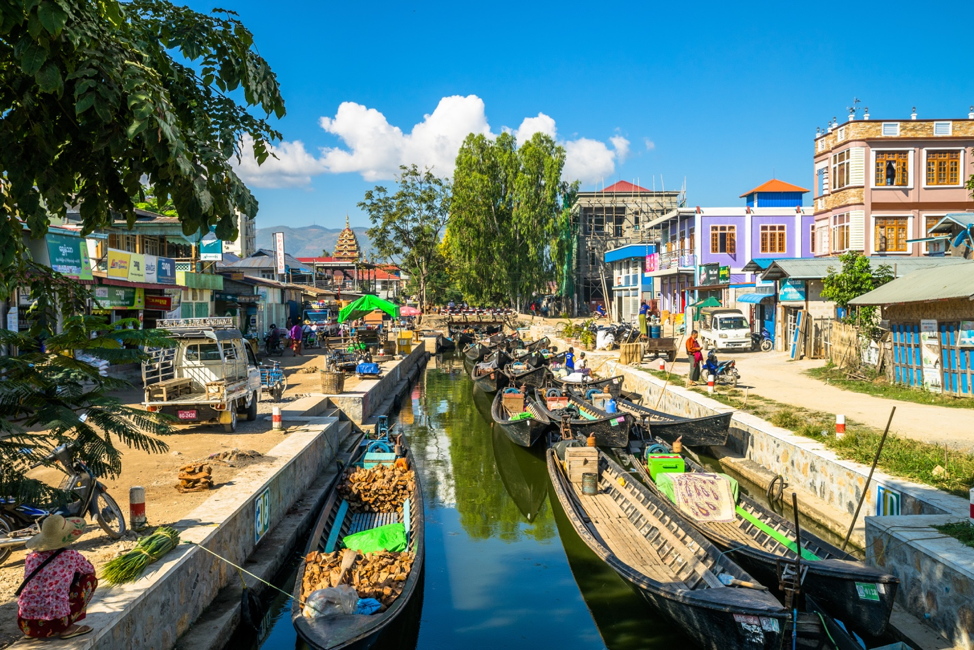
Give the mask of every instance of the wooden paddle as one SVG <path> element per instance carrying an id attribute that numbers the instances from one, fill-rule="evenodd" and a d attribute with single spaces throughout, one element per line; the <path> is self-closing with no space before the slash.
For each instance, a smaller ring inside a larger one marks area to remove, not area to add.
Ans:
<path id="1" fill-rule="evenodd" d="M 346 573 L 354 563 L 357 556 L 357 551 L 350 549 L 344 549 L 343 551 L 341 569 L 337 584 L 342 584 Z"/>

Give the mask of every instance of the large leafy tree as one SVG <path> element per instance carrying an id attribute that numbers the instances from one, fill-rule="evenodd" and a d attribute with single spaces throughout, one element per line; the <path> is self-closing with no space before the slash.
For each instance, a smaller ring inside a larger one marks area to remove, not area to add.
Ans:
<path id="1" fill-rule="evenodd" d="M 828 274 L 823 280 L 822 297 L 835 302 L 838 307 L 847 309 L 851 300 L 870 291 L 892 280 L 894 275 L 891 267 L 886 264 L 879 265 L 874 271 L 871 267 L 869 258 L 856 251 L 849 251 L 839 256 L 840 269 L 829 267 Z M 875 306 L 859 307 L 855 312 L 848 312 L 843 320 L 850 323 L 859 323 L 871 330 L 876 311 Z"/>
<path id="2" fill-rule="evenodd" d="M 429 299 L 427 286 L 431 276 L 442 268 L 443 263 L 439 248 L 441 234 L 446 223 L 451 197 L 447 183 L 434 175 L 430 169 L 420 171 L 416 165 L 400 167 L 400 174 L 396 177 L 398 189 L 393 195 L 382 185 L 366 192 L 364 200 L 357 205 L 367 213 L 373 226 L 367 232 L 375 252 L 379 257 L 390 260 L 408 273 L 419 297 L 420 305 L 427 305 Z"/>
<path id="3" fill-rule="evenodd" d="M 482 135 L 469 135 L 458 153 L 453 189 L 454 195 L 449 224 L 451 235 L 450 259 L 455 265 L 457 280 L 465 294 L 476 302 L 491 304 L 506 303 L 520 307 L 534 294 L 547 292 L 548 283 L 556 278 L 552 250 L 559 215 L 565 205 L 565 195 L 572 187 L 560 181 L 566 153 L 551 137 L 540 133 L 519 146 L 512 134 L 505 133 L 492 140 Z"/>
<path id="4" fill-rule="evenodd" d="M 11 272 L 21 288 L 36 299 L 20 317 L 30 321 L 29 330 L 19 333 L 0 329 L 0 348 L 17 348 L 18 355 L 0 355 L 0 475 L 0 494 L 24 498 L 57 497 L 48 487 L 26 477 L 30 467 L 59 444 L 75 443 L 75 453 L 100 476 L 116 476 L 121 470 L 121 445 L 152 452 L 164 452 L 168 447 L 156 436 L 168 434 L 171 428 L 161 416 L 123 404 L 112 392 L 130 387 L 126 381 L 107 376 L 92 361 L 97 359 L 114 364 L 140 362 L 144 356 L 139 347 L 173 345 L 161 330 L 138 330 L 138 320 L 130 320 L 108 325 L 103 317 L 81 315 L 92 296 L 83 286 L 31 261 L 19 260 Z"/>
<path id="5" fill-rule="evenodd" d="M 160 205 L 171 200 L 187 235 L 216 224 L 217 236 L 229 241 L 236 238 L 235 210 L 254 217 L 258 204 L 231 166 L 246 139 L 259 163 L 268 157 L 268 142 L 280 136 L 264 118 L 251 116 L 247 107 L 257 107 L 266 115 L 284 116 L 284 105 L 274 73 L 255 48 L 252 35 L 231 11 L 219 10 L 204 15 L 162 0 L 9 0 L 0 5 L 0 173 L 0 242 L 0 271 L 12 264 L 19 251 L 21 220 L 35 237 L 43 236 L 52 217 L 64 217 L 68 205 L 79 205 L 85 234 L 110 223 L 114 212 L 134 219 L 133 207 L 147 182 Z"/>

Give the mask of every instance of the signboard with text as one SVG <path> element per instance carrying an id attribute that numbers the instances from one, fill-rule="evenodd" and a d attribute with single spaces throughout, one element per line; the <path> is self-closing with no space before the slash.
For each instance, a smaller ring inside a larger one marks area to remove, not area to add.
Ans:
<path id="1" fill-rule="evenodd" d="M 172 310 L 172 298 L 165 296 L 153 296 L 145 296 L 145 308 L 148 309 L 167 312 Z"/>
<path id="2" fill-rule="evenodd" d="M 158 257 L 156 267 L 156 280 L 158 284 L 175 285 L 176 279 L 176 264 L 174 259 L 162 257 Z"/>
<path id="3" fill-rule="evenodd" d="M 779 301 L 804 301 L 806 294 L 805 280 L 786 279 L 781 281 L 780 280 Z"/>
<path id="4" fill-rule="evenodd" d="M 718 282 L 722 284 L 730 282 L 730 266 L 720 266 L 718 272 Z"/>
<path id="5" fill-rule="evenodd" d="M 131 253 L 130 255 L 128 277 L 128 281 L 146 283 L 145 264 L 144 254 Z"/>
<path id="6" fill-rule="evenodd" d="M 121 287 L 109 286 L 97 286 L 94 290 L 94 297 L 99 309 L 143 309 L 145 305 L 144 294 L 144 290 L 140 288 Z"/>
<path id="7" fill-rule="evenodd" d="M 54 234 L 48 234 L 46 239 L 50 262 L 50 267 L 55 271 L 70 277 L 86 280 L 93 279 L 89 259 L 87 253 L 87 245 L 85 240 L 81 238 Z"/>
<path id="8" fill-rule="evenodd" d="M 108 276 L 112 278 L 128 280 L 129 270 L 130 253 L 113 249 L 109 249 L 108 262 Z"/>
<path id="9" fill-rule="evenodd" d="M 200 259 L 204 261 L 222 261 L 223 257 L 223 242 L 214 234 L 212 227 L 209 232 L 203 236 L 200 242 Z"/>
<path id="10" fill-rule="evenodd" d="M 284 242 L 284 232 L 274 233 L 275 251 L 276 271 L 280 276 L 286 273 Z"/>
<path id="11" fill-rule="evenodd" d="M 718 283 L 719 273 L 719 265 L 714 263 L 712 264 L 704 264 L 699 267 L 699 272 L 698 285 L 705 286 L 714 285 Z"/>

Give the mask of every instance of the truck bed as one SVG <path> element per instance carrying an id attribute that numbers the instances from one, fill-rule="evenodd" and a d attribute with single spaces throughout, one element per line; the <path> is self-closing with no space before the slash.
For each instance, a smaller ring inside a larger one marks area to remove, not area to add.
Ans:
<path id="1" fill-rule="evenodd" d="M 181 395 L 175 399 L 161 400 L 146 400 L 141 403 L 145 406 L 175 406 L 201 404 L 218 404 L 223 403 L 228 399 L 236 399 L 247 394 L 248 390 L 248 382 L 246 379 L 227 384 L 222 398 L 208 398 L 206 392 L 197 390 L 190 393 Z M 152 385 L 146 386 L 146 393 L 152 387 Z"/>

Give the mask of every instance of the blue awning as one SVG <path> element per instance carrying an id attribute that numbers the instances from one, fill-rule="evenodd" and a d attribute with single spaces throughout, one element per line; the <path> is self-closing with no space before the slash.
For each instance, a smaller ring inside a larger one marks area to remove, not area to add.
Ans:
<path id="1" fill-rule="evenodd" d="M 750 292 L 748 293 L 739 294 L 735 300 L 739 303 L 744 303 L 757 304 L 767 299 L 774 298 L 774 294 Z"/>

